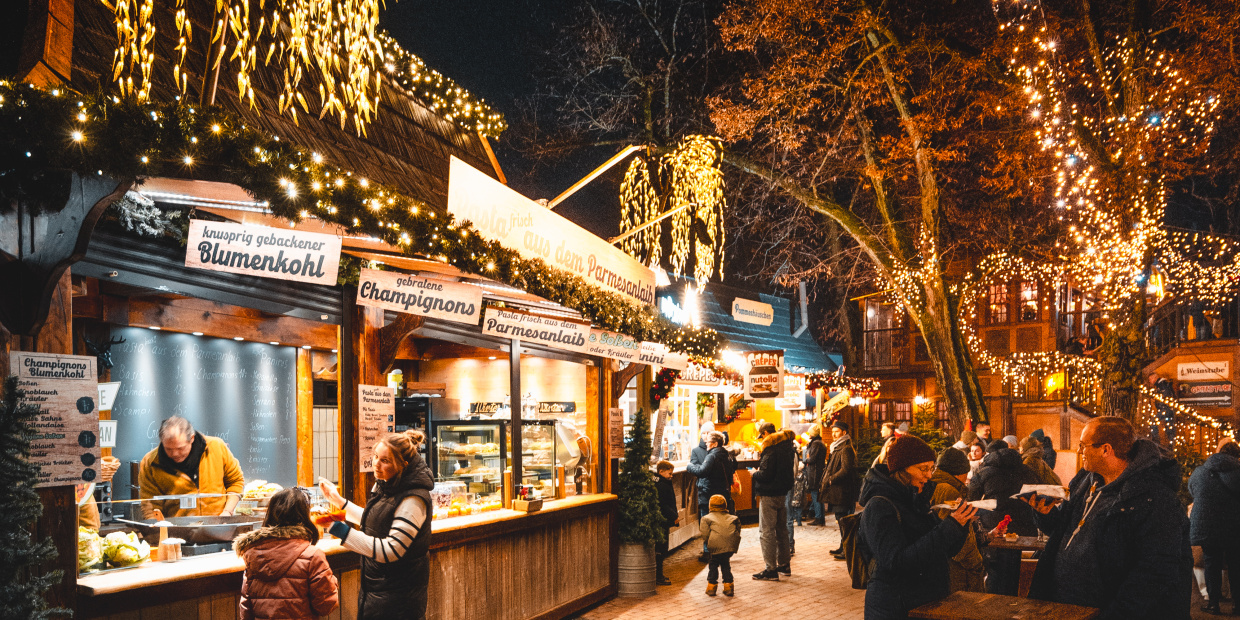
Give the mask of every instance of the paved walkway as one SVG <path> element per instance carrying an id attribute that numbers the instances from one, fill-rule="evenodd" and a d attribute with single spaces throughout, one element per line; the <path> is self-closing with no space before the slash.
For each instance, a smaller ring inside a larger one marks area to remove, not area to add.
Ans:
<path id="1" fill-rule="evenodd" d="M 825 620 L 862 618 L 865 591 L 852 589 L 844 562 L 834 560 L 828 551 L 838 546 L 839 536 L 834 520 L 828 517 L 827 525 L 797 527 L 795 533 L 797 553 L 791 558 L 792 577 L 780 575 L 780 582 L 754 581 L 751 575 L 764 569 L 756 525 L 743 527 L 740 550 L 732 559 L 736 594 L 734 598 L 722 596 L 722 586 L 717 597 L 705 595 L 707 566 L 696 560 L 702 546 L 698 538 L 686 543 L 664 562 L 665 573 L 673 583 L 669 586 L 659 586 L 657 595 L 642 599 L 615 598 L 579 616 L 584 620 L 602 620 L 619 619 L 699 620 L 703 618 L 736 618 L 789 620 L 809 616 Z"/>

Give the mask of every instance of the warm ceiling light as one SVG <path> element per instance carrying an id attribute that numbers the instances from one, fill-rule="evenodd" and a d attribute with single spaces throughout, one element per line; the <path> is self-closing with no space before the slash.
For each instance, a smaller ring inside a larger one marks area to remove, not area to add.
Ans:
<path id="1" fill-rule="evenodd" d="M 232 338 L 236 341 L 243 341 L 244 339 L 244 338 L 239 336 Z"/>
<path id="2" fill-rule="evenodd" d="M 202 336 L 204 335 L 203 332 L 192 332 L 194 336 Z"/>
<path id="3" fill-rule="evenodd" d="M 277 341 L 270 341 L 269 344 L 272 345 L 278 345 L 281 344 Z"/>
<path id="4" fill-rule="evenodd" d="M 498 358 L 495 356 L 489 356 L 488 359 L 490 360 L 494 360 Z"/>
<path id="5" fill-rule="evenodd" d="M 307 350 L 311 349 L 311 345 L 304 345 L 300 348 Z"/>
<path id="6" fill-rule="evenodd" d="M 149 325 L 149 329 L 157 331 L 161 330 L 162 329 L 158 326 L 152 326 L 154 325 L 150 326 Z"/>

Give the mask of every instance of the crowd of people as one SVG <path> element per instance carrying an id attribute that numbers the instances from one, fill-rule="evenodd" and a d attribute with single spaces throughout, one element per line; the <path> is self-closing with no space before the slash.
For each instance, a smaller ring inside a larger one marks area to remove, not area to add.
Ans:
<path id="1" fill-rule="evenodd" d="M 907 618 L 910 610 L 960 590 L 1017 596 L 1021 583 L 1021 551 L 993 543 L 1006 534 L 1040 538 L 1046 546 L 1034 556 L 1036 567 L 1027 584 L 1030 598 L 1097 608 L 1104 619 L 1189 619 L 1196 548 L 1200 550 L 1198 581 L 1204 584 L 1204 611 L 1221 615 L 1223 570 L 1227 569 L 1232 592 L 1240 593 L 1240 530 L 1233 521 L 1240 512 L 1240 445 L 1225 437 L 1212 457 L 1194 471 L 1187 485 L 1194 503 L 1186 507 L 1178 495 L 1183 479 L 1181 467 L 1164 446 L 1139 436 L 1137 429 L 1122 417 L 1099 417 L 1085 424 L 1078 442 L 1078 473 L 1065 482 L 1056 471 L 1057 457 L 1051 438 L 1040 429 L 1021 439 L 1011 435 L 994 439 L 987 423 L 962 433 L 956 443 L 938 452 L 905 428 L 884 425 L 882 450 L 861 478 L 848 426 L 840 421 L 831 426 L 829 442 L 817 425 L 800 438 L 767 422 L 760 426 L 761 457 L 752 475 L 763 567 L 752 579 L 773 581 L 790 574 L 794 546 L 791 523 L 809 514 L 808 525 L 822 525 L 829 512 L 839 521 L 860 509 L 856 550 L 873 562 L 866 588 L 865 619 Z M 730 561 L 741 536 L 733 501 L 735 462 L 722 433 L 709 428 L 688 469 L 697 477 L 703 547 L 701 561 L 709 563 L 707 594 L 714 596 L 721 573 L 726 596 L 735 594 Z M 1066 493 L 1022 493 L 1027 484 L 1062 488 Z M 978 500 L 994 500 L 992 510 L 974 507 Z M 847 554 L 843 544 L 831 552 L 842 561 Z M 1240 616 L 1240 603 L 1231 612 Z"/>

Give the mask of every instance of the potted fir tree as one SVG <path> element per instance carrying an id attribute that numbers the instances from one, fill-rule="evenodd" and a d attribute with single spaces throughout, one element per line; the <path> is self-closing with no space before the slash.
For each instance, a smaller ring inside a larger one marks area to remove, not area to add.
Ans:
<path id="1" fill-rule="evenodd" d="M 24 394 L 17 389 L 17 377 L 8 377 L 0 391 L 0 531 L 5 533 L 0 539 L 0 578 L 0 618 L 40 619 L 71 615 L 69 609 L 48 609 L 43 593 L 61 579 L 62 573 L 58 570 L 40 574 L 39 565 L 56 559 L 57 551 L 49 537 L 37 542 L 31 533 L 32 527 L 42 513 L 42 505 L 34 487 L 38 480 L 39 467 L 30 461 L 31 440 L 36 434 L 33 424 L 39 413 L 39 408 L 23 402 Z"/>
<path id="2" fill-rule="evenodd" d="M 667 535 L 658 506 L 657 492 L 650 466 L 652 447 L 648 415 L 640 409 L 636 415 L 626 444 L 624 460 L 621 464 L 616 487 L 619 504 L 619 573 L 618 596 L 643 597 L 655 594 L 655 565 L 654 546 Z"/>

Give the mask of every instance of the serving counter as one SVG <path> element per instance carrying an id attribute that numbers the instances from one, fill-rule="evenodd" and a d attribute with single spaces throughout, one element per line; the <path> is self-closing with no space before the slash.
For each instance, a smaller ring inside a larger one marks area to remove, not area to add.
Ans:
<path id="1" fill-rule="evenodd" d="M 617 501 L 613 494 L 594 494 L 547 502 L 542 510 L 534 513 L 502 510 L 432 522 L 431 565 L 427 619 L 468 618 L 561 618 L 613 595 L 616 581 Z M 150 562 L 134 568 L 79 577 L 75 618 L 102 618 L 110 620 L 215 620 L 236 618 L 244 563 L 230 551 L 170 562 Z M 340 582 L 340 607 L 328 619 L 355 619 L 361 558 L 341 547 L 336 539 L 318 541 Z"/>

